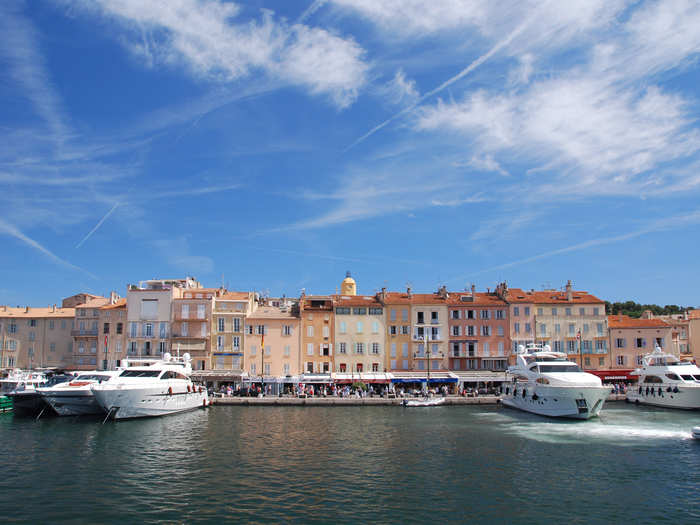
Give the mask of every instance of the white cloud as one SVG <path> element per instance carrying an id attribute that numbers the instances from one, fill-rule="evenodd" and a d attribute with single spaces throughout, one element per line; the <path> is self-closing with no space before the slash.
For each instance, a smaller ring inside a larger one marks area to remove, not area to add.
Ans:
<path id="1" fill-rule="evenodd" d="M 263 11 L 259 20 L 253 20 L 246 23 L 237 21 L 240 9 L 236 4 L 213 0 L 175 0 L 144 2 L 140 0 L 99 0 L 97 4 L 101 13 L 118 21 L 130 30 L 129 48 L 136 49 L 147 62 L 184 63 L 196 76 L 209 80 L 228 82 L 260 73 L 287 83 L 307 88 L 311 93 L 327 95 L 342 109 L 356 100 L 359 90 L 365 83 L 369 66 L 361 59 L 365 51 L 352 39 L 335 35 L 324 29 L 312 28 L 299 24 L 290 26 L 284 21 L 277 20 L 271 11 Z M 80 2 L 87 10 L 94 11 L 96 3 Z M 144 31 L 151 35 L 145 39 Z"/>
<path id="2" fill-rule="evenodd" d="M 420 95 L 416 87 L 416 83 L 414 80 L 407 78 L 405 72 L 400 68 L 391 80 L 379 88 L 379 94 L 392 104 L 397 105 L 403 105 L 412 104 L 418 99 Z"/>

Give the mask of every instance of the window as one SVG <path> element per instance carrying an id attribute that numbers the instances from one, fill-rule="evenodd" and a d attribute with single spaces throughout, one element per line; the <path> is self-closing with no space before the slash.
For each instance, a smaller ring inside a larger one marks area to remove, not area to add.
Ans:
<path id="1" fill-rule="evenodd" d="M 12 321 L 9 326 L 9 333 L 13 333 L 11 334 L 17 333 L 17 324 L 13 321 Z"/>
<path id="2" fill-rule="evenodd" d="M 394 359 L 390 361 L 390 369 L 396 369 L 397 361 Z"/>
<path id="3" fill-rule="evenodd" d="M 530 333 L 531 331 L 531 323 L 527 322 L 529 323 L 525 323 L 525 331 L 526 333 Z"/>
<path id="4" fill-rule="evenodd" d="M 269 376 L 270 375 L 271 365 L 270 363 L 265 363 L 264 366 L 264 374 Z"/>
<path id="5" fill-rule="evenodd" d="M 379 343 L 375 342 L 373 343 L 372 344 L 372 354 L 379 354 L 380 352 L 380 347 Z"/>
<path id="6" fill-rule="evenodd" d="M 582 344 L 582 351 L 588 353 L 590 353 L 592 349 L 592 342 L 589 340 L 583 340 L 581 344 Z"/>
<path id="7" fill-rule="evenodd" d="M 204 304 L 198 304 L 197 307 L 197 318 L 200 319 L 204 319 L 205 317 L 205 308 L 206 308 Z"/>
<path id="8" fill-rule="evenodd" d="M 475 319 L 476 317 L 476 311 L 474 310 L 467 310 L 466 313 L 466 318 L 469 319 Z"/>
<path id="9" fill-rule="evenodd" d="M 576 353 L 576 342 L 573 340 L 567 340 L 567 353 Z"/>
<path id="10" fill-rule="evenodd" d="M 29 334 L 29 339 L 30 341 L 34 341 L 35 339 L 35 333 L 34 331 L 30 331 Z"/>
<path id="11" fill-rule="evenodd" d="M 567 316 L 571 316 L 572 314 L 572 309 L 570 307 L 566 307 L 568 308 L 565 308 L 565 315 Z"/>
<path id="12" fill-rule="evenodd" d="M 153 327 L 152 323 L 145 323 L 144 328 L 144 336 L 147 337 L 152 337 L 153 335 Z"/>
<path id="13" fill-rule="evenodd" d="M 265 325 L 256 325 L 256 334 L 259 335 L 266 335 L 267 333 L 267 331 Z"/>
<path id="14" fill-rule="evenodd" d="M 283 335 L 286 336 L 291 336 L 293 331 L 292 329 L 292 325 L 283 325 Z M 324 332 L 327 331 L 327 327 L 324 327 Z"/>
<path id="15" fill-rule="evenodd" d="M 62 320 L 61 323 L 61 329 L 64 330 L 66 329 L 67 325 L 65 320 Z"/>
<path id="16" fill-rule="evenodd" d="M 339 345 L 339 353 L 344 354 L 348 353 L 347 352 L 347 344 L 344 342 L 340 342 Z"/>
<path id="17" fill-rule="evenodd" d="M 542 337 L 546 337 L 547 334 L 546 325 L 542 323 L 539 324 L 540 332 L 540 336 Z"/>
<path id="18" fill-rule="evenodd" d="M 345 321 L 341 321 L 339 324 L 339 333 L 342 334 L 346 334 L 347 332 L 347 328 L 346 323 Z"/>
<path id="19" fill-rule="evenodd" d="M 56 347 L 55 343 L 50 343 L 50 352 L 55 352 L 56 348 Z"/>
<path id="20" fill-rule="evenodd" d="M 159 344 L 159 351 L 161 355 L 167 351 L 167 343 L 164 341 L 160 341 Z M 117 343 L 117 344 L 119 348 L 119 343 Z"/>
<path id="21" fill-rule="evenodd" d="M 130 337 L 135 338 L 137 335 L 137 327 L 136 323 L 132 322 L 130 322 L 129 325 L 130 333 Z"/>
<path id="22" fill-rule="evenodd" d="M 339 315 L 346 315 L 350 314 L 350 308 L 346 307 L 340 307 L 336 308 L 336 314 Z"/>
<path id="23" fill-rule="evenodd" d="M 290 356 L 290 352 L 291 348 L 290 345 L 285 345 L 284 348 L 283 352 L 284 357 L 288 357 Z"/>
<path id="24" fill-rule="evenodd" d="M 514 322 L 514 332 L 515 334 L 519 334 L 520 332 L 520 323 L 516 322 L 515 324 Z"/>
<path id="25" fill-rule="evenodd" d="M 424 312 L 420 311 L 418 311 L 417 314 L 417 324 L 424 324 Z"/>
<path id="26" fill-rule="evenodd" d="M 402 346 L 402 357 L 408 357 L 408 343 L 403 343 Z M 404 368 L 406 368 L 405 366 Z"/>
<path id="27" fill-rule="evenodd" d="M 575 330 L 575 324 L 573 323 L 569 323 L 568 326 L 568 335 L 573 337 L 574 336 L 576 335 Z"/>
<path id="28" fill-rule="evenodd" d="M 217 327 L 219 332 L 224 332 L 225 330 L 225 321 L 223 317 L 219 317 L 218 320 L 218 327 Z"/>
<path id="29" fill-rule="evenodd" d="M 290 375 L 290 364 L 288 363 L 284 363 L 283 368 L 283 374 L 287 376 Z"/>
<path id="30" fill-rule="evenodd" d="M 123 332 L 123 323 L 119 322 L 118 322 L 116 326 L 116 333 L 117 335 L 121 335 Z"/>
<path id="31" fill-rule="evenodd" d="M 162 338 L 166 338 L 167 336 L 167 322 L 162 322 L 160 323 L 159 332 L 159 337 Z"/>
<path id="32" fill-rule="evenodd" d="M 379 370 L 379 363 L 372 363 L 372 372 L 378 372 Z"/>
<path id="33" fill-rule="evenodd" d="M 561 352 L 562 350 L 562 341 L 558 340 L 556 340 L 555 342 L 554 340 L 553 348 L 555 352 Z"/>
<path id="34" fill-rule="evenodd" d="M 431 323 L 436 323 L 439 321 L 438 312 L 436 311 L 431 311 Z"/>
<path id="35" fill-rule="evenodd" d="M 418 361 L 418 369 L 420 370 L 424 370 L 425 368 L 425 362 L 421 360 L 422 361 Z"/>
<path id="36" fill-rule="evenodd" d="M 391 325 L 390 328 L 390 335 L 397 335 L 397 326 L 393 325 Z"/>
<path id="37" fill-rule="evenodd" d="M 561 333 L 561 325 L 558 323 L 556 323 L 555 326 L 555 334 L 557 334 L 557 335 Z"/>
<path id="38" fill-rule="evenodd" d="M 583 326 L 583 333 L 586 334 L 589 332 L 589 325 L 588 323 L 584 323 Z"/>
<path id="39" fill-rule="evenodd" d="M 596 340 L 596 351 L 599 353 L 605 353 L 607 350 L 607 345 L 605 340 Z"/>
<path id="40" fill-rule="evenodd" d="M 605 359 L 602 357 L 601 356 L 598 360 L 598 365 L 600 366 L 604 366 L 605 362 Z"/>
<path id="41" fill-rule="evenodd" d="M 636 363 L 638 366 L 642 366 L 643 364 L 643 355 L 637 355 L 636 359 Z"/>
<path id="42" fill-rule="evenodd" d="M 307 325 L 307 337 L 313 337 L 314 335 L 314 329 L 313 325 Z"/>
<path id="43" fill-rule="evenodd" d="M 364 343 L 356 343 L 355 345 L 356 353 L 359 354 L 363 354 L 364 352 Z"/>
<path id="44" fill-rule="evenodd" d="M 391 310 L 390 311 L 390 319 L 393 321 L 395 321 L 397 317 L 396 312 L 397 311 L 393 309 Z"/>
<path id="45" fill-rule="evenodd" d="M 599 309 L 598 307 L 594 307 L 593 310 L 593 314 L 594 316 L 598 316 L 599 314 Z"/>
<path id="46" fill-rule="evenodd" d="M 367 313 L 367 309 L 364 307 L 354 307 L 352 310 L 354 315 L 366 315 Z"/>
<path id="47" fill-rule="evenodd" d="M 603 336 L 604 334 L 604 330 L 603 323 L 598 323 L 596 324 L 597 332 L 597 336 Z"/>
<path id="48" fill-rule="evenodd" d="M 530 308 L 531 307 L 527 306 L 525 307 L 524 308 L 524 315 L 526 316 L 530 316 Z"/>
<path id="49" fill-rule="evenodd" d="M 480 313 L 480 318 L 483 320 L 488 320 L 490 317 L 490 312 L 487 310 L 481 310 Z"/>
<path id="50" fill-rule="evenodd" d="M 404 335 L 409 335 L 410 331 L 410 326 L 408 325 L 402 325 L 401 330 L 401 334 Z"/>
<path id="51" fill-rule="evenodd" d="M 251 356 L 255 356 L 257 351 L 257 349 L 255 345 L 251 345 L 250 350 L 250 354 Z"/>
<path id="52" fill-rule="evenodd" d="M 660 348 L 664 348 L 664 338 L 656 338 L 655 340 L 656 346 L 657 344 Z"/>
<path id="53" fill-rule="evenodd" d="M 369 308 L 369 314 L 372 315 L 382 315 L 383 313 L 383 309 L 378 307 L 371 307 L 373 308 Z"/>
<path id="54" fill-rule="evenodd" d="M 379 332 L 379 323 L 375 321 L 373 321 L 372 324 L 372 333 L 374 334 L 378 334 Z"/>
<path id="55" fill-rule="evenodd" d="M 84 342 L 80 341 L 82 342 L 79 342 L 79 347 L 78 352 L 81 353 L 85 353 L 85 349 Z"/>
<path id="56" fill-rule="evenodd" d="M 496 310 L 495 312 L 496 316 L 496 319 L 502 320 L 506 318 L 506 311 L 504 310 Z"/>
<path id="57" fill-rule="evenodd" d="M 635 341 L 635 348 L 642 348 L 646 346 L 646 340 L 643 338 L 636 338 Z"/>
<path id="58" fill-rule="evenodd" d="M 247 334 L 252 336 L 254 329 L 252 325 L 246 325 L 245 329 Z"/>
<path id="59" fill-rule="evenodd" d="M 489 357 L 490 355 L 490 347 L 488 342 L 484 342 L 482 346 L 482 351 L 484 356 Z"/>
<path id="60" fill-rule="evenodd" d="M 590 364 L 590 357 L 585 357 L 584 360 L 586 366 L 590 366 L 591 362 Z"/>
<path id="61" fill-rule="evenodd" d="M 217 337 L 217 350 L 223 350 L 224 348 L 224 337 L 220 335 L 218 336 Z"/>
<path id="62" fill-rule="evenodd" d="M 363 365 L 362 363 L 358 363 L 357 365 L 356 363 L 356 371 L 359 372 L 363 372 Z"/>
<path id="63" fill-rule="evenodd" d="M 504 343 L 502 342 L 498 342 L 498 354 L 499 356 L 503 356 L 504 354 Z"/>
<path id="64" fill-rule="evenodd" d="M 234 336 L 232 339 L 232 347 L 235 349 L 239 349 L 240 347 L 240 336 Z"/>
<path id="65" fill-rule="evenodd" d="M 234 318 L 233 319 L 233 331 L 236 332 L 240 332 L 241 319 L 237 317 L 236 317 Z"/>
<path id="66" fill-rule="evenodd" d="M 618 366 L 624 366 L 625 362 L 625 356 L 617 356 L 616 361 Z"/>
<path id="67" fill-rule="evenodd" d="M 490 336 L 491 334 L 491 327 L 486 325 L 482 325 L 481 328 L 481 335 L 484 336 Z"/>
<path id="68" fill-rule="evenodd" d="M 314 354 L 314 347 L 313 343 L 307 343 L 307 355 L 309 356 L 313 356 Z"/>
<path id="69" fill-rule="evenodd" d="M 543 314 L 543 308 L 539 307 L 541 308 L 537 308 L 537 314 L 538 316 L 542 316 Z"/>
<path id="70" fill-rule="evenodd" d="M 49 322 L 49 329 L 52 330 L 54 329 L 54 322 L 55 321 L 51 320 Z"/>
<path id="71" fill-rule="evenodd" d="M 30 319 L 28 322 L 28 326 L 32 327 L 36 327 L 37 325 L 37 320 L 35 319 Z"/>
<path id="72" fill-rule="evenodd" d="M 255 375 L 256 373 L 256 363 L 251 363 L 250 366 L 250 373 L 251 375 Z"/>
<path id="73" fill-rule="evenodd" d="M 356 325 L 356 333 L 358 334 L 362 334 L 363 332 L 363 325 L 362 321 L 358 321 Z"/>
<path id="74" fill-rule="evenodd" d="M 122 350 L 122 346 L 121 341 L 117 341 L 116 343 L 116 347 L 115 352 L 118 354 L 120 354 Z"/>
<path id="75" fill-rule="evenodd" d="M 455 336 L 460 336 L 460 327 L 459 325 L 455 325 L 453 326 L 452 327 L 452 335 Z"/>
<path id="76" fill-rule="evenodd" d="M 557 316 L 558 314 L 557 308 L 555 307 L 553 307 L 551 311 L 552 312 L 552 316 Z"/>
<path id="77" fill-rule="evenodd" d="M 586 308 L 582 307 L 580 309 L 579 307 L 579 312 L 580 316 L 585 316 L 585 309 Z"/>
<path id="78" fill-rule="evenodd" d="M 402 368 L 404 369 L 408 369 L 408 360 L 402 360 Z"/>
<path id="79" fill-rule="evenodd" d="M 408 321 L 408 311 L 407 309 L 403 309 L 402 312 L 402 320 L 404 321 Z"/>
<path id="80" fill-rule="evenodd" d="M 457 320 L 460 318 L 459 311 L 460 310 L 452 310 L 451 313 L 451 318 L 455 320 Z"/>
<path id="81" fill-rule="evenodd" d="M 626 344 L 625 343 L 625 339 L 623 338 L 618 338 L 614 341 L 616 341 L 615 347 L 618 348 L 625 348 Z"/>
<path id="82" fill-rule="evenodd" d="M 391 343 L 390 352 L 391 350 L 391 357 L 395 358 L 397 354 L 397 352 L 396 343 Z"/>
<path id="83" fill-rule="evenodd" d="M 515 316 L 519 316 L 519 307 L 515 306 L 517 307 L 513 307 L 513 315 Z"/>

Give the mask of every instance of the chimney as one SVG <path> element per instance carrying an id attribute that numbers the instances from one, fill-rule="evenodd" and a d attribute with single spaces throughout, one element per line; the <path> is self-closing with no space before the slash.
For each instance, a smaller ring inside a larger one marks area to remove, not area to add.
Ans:
<path id="1" fill-rule="evenodd" d="M 445 299 L 447 298 L 449 294 L 448 295 L 447 289 L 445 285 L 441 286 L 438 289 L 437 295 L 442 298 Z"/>
<path id="2" fill-rule="evenodd" d="M 472 296 L 476 297 L 475 296 L 476 290 L 475 284 L 472 284 L 471 286 L 471 290 Z"/>
<path id="3" fill-rule="evenodd" d="M 30 309 L 30 307 L 29 306 L 25 306 L 25 313 L 28 313 Z"/>
<path id="4" fill-rule="evenodd" d="M 386 287 L 382 287 L 381 292 L 381 302 L 384 303 L 385 303 L 386 299 L 386 295 L 387 291 Z"/>
<path id="5" fill-rule="evenodd" d="M 56 310 L 56 304 L 53 304 L 52 306 L 52 310 L 50 311 L 55 312 Z"/>
<path id="6" fill-rule="evenodd" d="M 571 280 L 568 280 L 566 286 L 566 300 L 570 303 L 573 299 L 573 295 L 572 291 Z"/>
<path id="7" fill-rule="evenodd" d="M 412 298 L 412 289 L 409 285 L 407 288 L 407 296 L 409 299 Z"/>

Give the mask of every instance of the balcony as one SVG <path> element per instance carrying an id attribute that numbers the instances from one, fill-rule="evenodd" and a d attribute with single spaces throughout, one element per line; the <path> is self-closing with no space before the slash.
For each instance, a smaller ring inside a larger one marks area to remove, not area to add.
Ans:
<path id="1" fill-rule="evenodd" d="M 97 336 L 99 330 L 95 329 L 85 330 L 75 329 L 71 331 L 71 336 L 78 337 L 82 336 L 89 337 L 93 337 Z"/>

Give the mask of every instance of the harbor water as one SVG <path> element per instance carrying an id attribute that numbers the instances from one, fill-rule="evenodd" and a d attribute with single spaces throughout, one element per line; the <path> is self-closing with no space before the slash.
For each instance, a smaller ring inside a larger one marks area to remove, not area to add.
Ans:
<path id="1" fill-rule="evenodd" d="M 471 406 L 420 408 L 380 407 L 216 407 L 168 417 L 101 424 L 100 419 L 52 418 L 36 421 L 0 414 L 0 506 L 4 523 L 258 522 L 352 523 L 481 522 L 522 523 L 700 523 L 700 443 L 691 439 L 690 428 L 700 424 L 700 413 L 665 410 L 610 403 L 598 419 L 583 422 L 548 419 L 496 406 Z"/>

